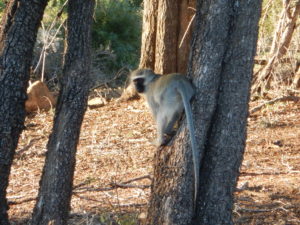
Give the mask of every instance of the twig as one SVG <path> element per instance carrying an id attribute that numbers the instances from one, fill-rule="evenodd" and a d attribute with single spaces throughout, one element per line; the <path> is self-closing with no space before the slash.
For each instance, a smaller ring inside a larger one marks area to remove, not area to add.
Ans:
<path id="1" fill-rule="evenodd" d="M 147 205 L 147 203 L 143 203 L 139 204 L 138 203 L 126 204 L 121 204 L 119 203 L 115 205 L 113 204 L 110 205 L 113 207 L 114 207 L 118 206 L 119 208 L 130 207 L 142 207 Z M 76 198 L 83 199 L 89 201 L 97 202 L 101 203 L 105 203 L 104 202 L 103 200 L 99 200 L 88 197 L 78 195 L 80 194 L 74 193 L 73 196 L 78 197 Z"/>
<path id="2" fill-rule="evenodd" d="M 92 90 L 108 84 L 109 83 L 117 79 L 123 75 L 123 73 L 121 73 L 127 69 L 128 68 L 124 67 L 120 69 L 113 78 L 107 81 L 105 81 L 101 83 L 96 85 L 89 89 Z"/>
<path id="3" fill-rule="evenodd" d="M 257 213 L 264 212 L 269 212 L 273 210 L 274 209 L 255 209 L 245 208 L 239 207 L 238 211 L 247 212 Z"/>
<path id="4" fill-rule="evenodd" d="M 130 185 L 114 183 L 109 184 L 111 185 L 110 187 L 94 188 L 88 187 L 78 188 L 78 190 L 74 190 L 73 193 L 93 192 L 109 191 L 112 190 L 119 188 L 127 189 L 134 188 L 142 189 L 146 189 L 152 187 L 149 185 Z"/>
<path id="5" fill-rule="evenodd" d="M 144 176 L 139 177 L 120 183 L 112 183 L 111 182 L 110 187 L 90 188 L 92 187 L 80 187 L 85 184 L 80 184 L 75 188 L 73 189 L 73 193 L 80 193 L 90 191 L 94 192 L 103 191 L 108 191 L 113 190 L 119 188 L 127 189 L 132 188 L 145 189 L 150 188 L 150 185 L 129 185 L 129 183 L 133 183 L 132 182 L 144 179 L 151 179 L 150 175 L 146 175 Z"/>
<path id="6" fill-rule="evenodd" d="M 33 197 L 32 198 L 28 198 L 21 201 L 8 201 L 8 205 L 14 205 L 21 204 L 32 201 L 34 201 L 38 198 Z"/>
<path id="7" fill-rule="evenodd" d="M 119 188 L 123 188 L 125 189 L 130 188 L 134 188 L 145 189 L 150 188 L 150 185 L 128 185 L 128 183 L 144 179 L 150 179 L 151 181 L 151 177 L 150 175 L 147 175 L 139 177 L 120 183 L 113 183 L 109 184 L 111 185 L 110 187 L 98 188 L 87 188 L 89 187 L 83 188 L 79 188 L 82 186 L 86 184 L 86 182 L 84 182 L 78 185 L 73 188 L 73 195 L 79 198 L 97 202 L 102 202 L 104 201 L 100 201 L 86 197 L 80 196 L 79 193 L 90 191 L 107 191 Z M 25 203 L 30 201 L 34 201 L 37 199 L 35 198 L 28 198 L 21 201 L 8 201 L 8 204 L 11 205 L 15 205 Z M 121 205 L 121 207 L 128 207 L 125 205 Z M 79 189 L 79 191 L 76 191 L 76 189 Z M 36 140 L 37 139 L 33 139 L 32 141 Z M 137 205 L 139 204 L 134 204 Z"/>
<path id="8" fill-rule="evenodd" d="M 126 189 L 133 188 L 146 189 L 152 187 L 149 185 L 132 185 L 120 184 L 116 183 L 114 184 L 110 184 L 114 187 L 117 188 L 121 188 Z"/>
<path id="9" fill-rule="evenodd" d="M 37 64 L 34 70 L 34 74 L 36 72 L 39 67 L 39 66 L 42 61 L 42 73 L 41 80 L 43 83 L 44 77 L 44 76 L 46 53 L 47 50 L 55 39 L 61 27 L 65 22 L 66 20 L 63 21 L 57 29 L 54 35 L 50 41 L 48 45 L 47 42 L 48 41 L 50 36 L 50 32 L 53 28 L 58 18 L 60 18 L 61 15 L 64 9 L 68 2 L 68 0 L 66 0 L 49 27 L 47 31 L 45 31 L 46 35 L 44 41 L 43 47 Z M 42 22 L 42 26 L 44 30 L 46 30 L 45 29 Z"/>
<path id="10" fill-rule="evenodd" d="M 95 202 L 99 202 L 104 203 L 103 199 L 102 201 L 96 199 L 88 198 L 90 197 L 81 196 L 77 193 L 74 193 L 73 191 L 73 196 L 77 197 L 78 198 L 86 200 Z"/>
<path id="11" fill-rule="evenodd" d="M 16 152 L 16 155 L 20 155 L 21 154 L 25 151 L 26 151 L 37 141 L 41 139 L 42 139 L 42 137 L 38 137 L 38 138 L 31 139 L 27 145 Z"/>
<path id="12" fill-rule="evenodd" d="M 144 179 L 148 179 L 152 181 L 152 179 L 150 175 L 147 175 L 143 176 L 135 178 L 132 179 L 124 182 L 122 182 L 122 184 L 126 184 L 136 181 Z"/>
<path id="13" fill-rule="evenodd" d="M 179 45 L 179 47 L 180 49 L 182 45 L 184 40 L 185 40 L 187 34 L 190 29 L 191 26 L 193 21 L 194 21 L 195 15 L 197 14 L 194 14 L 191 19 L 189 23 L 183 36 Z"/>
<path id="14" fill-rule="evenodd" d="M 271 105 L 277 102 L 282 101 L 292 101 L 296 102 L 300 100 L 300 97 L 294 96 L 282 96 L 284 97 L 279 97 L 263 103 L 256 107 L 255 107 L 252 109 L 250 111 L 251 114 L 256 112 L 260 110 L 265 106 L 267 105 Z"/>
<path id="15" fill-rule="evenodd" d="M 300 171 L 294 170 L 286 172 L 264 172 L 258 173 L 244 172 L 240 173 L 240 176 L 279 176 L 293 174 L 300 174 Z"/>
<path id="16" fill-rule="evenodd" d="M 121 204 L 117 203 L 119 204 L 109 204 L 113 207 L 117 207 L 116 206 L 121 208 L 121 207 L 125 208 L 123 207 L 142 207 L 147 205 L 147 203 L 143 203 L 139 204 L 138 203 L 128 204 Z M 76 197 L 80 199 L 82 199 L 95 202 L 104 203 L 104 201 L 99 200 L 83 196 L 79 196 L 81 195 L 74 193 L 76 194 L 72 194 Z"/>
<path id="17" fill-rule="evenodd" d="M 138 207 L 143 207 L 149 204 L 145 203 L 137 204 L 139 203 L 134 203 L 132 204 L 121 204 L 118 206 L 122 208 L 123 207 L 128 207 L 126 208 L 131 207 L 137 208 Z"/>

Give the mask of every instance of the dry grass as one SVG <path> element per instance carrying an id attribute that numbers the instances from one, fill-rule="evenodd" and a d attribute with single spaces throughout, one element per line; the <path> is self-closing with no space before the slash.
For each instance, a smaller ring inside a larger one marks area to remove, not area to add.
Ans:
<path id="1" fill-rule="evenodd" d="M 89 109 L 86 113 L 77 154 L 77 161 L 74 184 L 74 194 L 72 198 L 72 204 L 71 218 L 69 224 L 83 225 L 92 224 L 138 224 L 138 215 L 145 210 L 149 197 L 151 181 L 147 176 L 152 174 L 152 160 L 155 149 L 151 143 L 155 136 L 155 131 L 151 117 L 142 100 L 123 103 L 113 101 L 101 108 L 95 109 Z M 278 103 L 252 115 L 249 120 L 247 147 L 238 186 L 239 190 L 236 194 L 235 207 L 234 213 L 236 224 L 300 224 L 300 193 L 299 189 L 300 179 L 300 128 L 299 118 L 300 108 L 300 103 Z M 9 213 L 12 224 L 24 224 L 30 216 L 38 190 L 38 185 L 44 161 L 48 136 L 51 131 L 53 112 L 46 113 L 42 112 L 26 119 L 26 129 L 22 134 L 13 165 L 8 192 L 8 198 L 11 203 Z M 135 178 L 141 178 L 135 181 L 131 180 Z"/>

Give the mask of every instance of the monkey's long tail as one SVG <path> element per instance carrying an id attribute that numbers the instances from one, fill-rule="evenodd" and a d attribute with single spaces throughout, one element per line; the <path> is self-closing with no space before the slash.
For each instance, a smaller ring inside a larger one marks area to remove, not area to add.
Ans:
<path id="1" fill-rule="evenodd" d="M 181 94 L 185 110 L 185 114 L 186 114 L 188 128 L 189 130 L 192 150 L 192 154 L 194 171 L 194 211 L 196 208 L 197 199 L 199 184 L 199 166 L 200 162 L 199 155 L 197 150 L 195 136 L 195 132 L 193 120 L 192 115 L 192 111 L 190 103 L 190 99 L 187 96 L 187 92 L 186 94 L 183 90 L 179 90 L 180 94 Z"/>

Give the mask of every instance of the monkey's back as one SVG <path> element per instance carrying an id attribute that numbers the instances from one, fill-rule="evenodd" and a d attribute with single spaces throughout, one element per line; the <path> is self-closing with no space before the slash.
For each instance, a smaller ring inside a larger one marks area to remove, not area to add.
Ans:
<path id="1" fill-rule="evenodd" d="M 179 91 L 180 90 L 184 93 L 189 100 L 193 97 L 194 93 L 194 89 L 191 83 L 184 75 L 176 73 L 172 73 L 174 74 L 163 75 L 157 76 L 150 85 L 151 85 L 150 90 L 155 90 L 156 92 L 154 93 L 150 91 L 147 95 L 147 99 L 149 104 L 157 105 L 159 103 L 166 107 L 172 108 L 176 107 L 183 108 L 182 104 L 177 104 L 181 102 L 182 102 L 181 95 Z"/>

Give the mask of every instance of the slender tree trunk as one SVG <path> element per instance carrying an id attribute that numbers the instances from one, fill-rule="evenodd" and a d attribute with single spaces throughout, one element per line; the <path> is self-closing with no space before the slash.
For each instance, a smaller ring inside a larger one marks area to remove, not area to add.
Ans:
<path id="1" fill-rule="evenodd" d="M 193 211 L 194 176 L 188 132 L 185 123 L 180 129 L 173 143 L 169 146 L 161 149 L 155 154 L 154 179 L 152 186 L 152 191 L 148 213 L 147 224 L 165 225 L 190 224 L 232 224 L 232 218 L 231 214 L 233 203 L 233 195 L 244 150 L 246 135 L 246 126 L 250 86 L 256 46 L 261 4 L 261 0 L 243 1 L 233 0 L 229 1 L 215 0 L 198 0 L 196 21 L 196 25 L 192 45 L 192 55 L 188 74 L 193 77 L 197 92 L 193 110 L 196 129 L 197 142 L 199 147 L 200 177 L 200 187 L 195 215 Z"/>
<path id="2" fill-rule="evenodd" d="M 179 14 L 178 16 L 179 8 L 179 1 L 169 0 L 160 0 L 158 4 L 157 25 L 157 31 L 155 59 L 155 71 L 161 74 L 165 74 L 177 71 L 177 52 L 178 32 Z"/>
<path id="3" fill-rule="evenodd" d="M 32 0 L 18 1 L 18 4 L 14 1 L 9 2 L 1 23 L 0 46 L 1 46 L 0 53 L 0 119 L 0 191 L 0 224 L 3 225 L 9 224 L 8 220 L 7 211 L 8 207 L 6 197 L 6 192 L 11 166 L 20 134 L 24 128 L 25 110 L 26 91 L 29 79 L 29 71 L 37 32 L 47 1 L 47 0 L 34 1 Z"/>
<path id="4" fill-rule="evenodd" d="M 151 1 L 144 1 L 143 25 L 142 37 L 141 52 L 141 57 L 140 61 L 139 68 L 151 68 L 153 69 L 155 65 L 155 51 L 156 35 L 157 19 L 156 15 L 157 15 L 158 0 L 153 0 Z"/>
<path id="5" fill-rule="evenodd" d="M 177 46 L 178 47 L 177 54 L 177 69 L 176 71 L 182 74 L 186 74 L 187 72 L 187 68 L 190 50 L 190 47 L 193 27 L 194 23 L 194 19 L 196 12 L 196 0 L 183 0 L 185 1 L 181 1 L 180 5 L 179 22 L 180 22 L 179 27 L 179 32 Z"/>
<path id="6" fill-rule="evenodd" d="M 92 19 L 94 4 L 94 0 L 69 0 L 67 28 L 68 28 L 67 37 L 67 51 L 65 56 L 65 60 L 62 83 L 62 88 L 59 95 L 55 116 L 53 129 L 47 147 L 47 154 L 39 191 L 38 199 L 36 203 L 31 224 L 34 225 L 48 225 L 48 223 L 55 225 L 62 225 L 67 224 L 68 215 L 69 213 L 75 163 L 76 150 L 83 118 L 86 109 L 89 90 L 91 84 L 90 75 L 90 30 Z"/>

